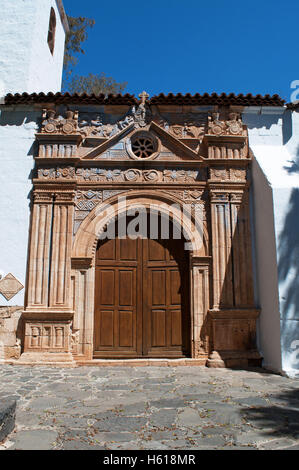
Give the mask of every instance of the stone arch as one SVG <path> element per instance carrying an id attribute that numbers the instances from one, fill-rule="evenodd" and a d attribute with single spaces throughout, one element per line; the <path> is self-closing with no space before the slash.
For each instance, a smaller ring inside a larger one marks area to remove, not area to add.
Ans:
<path id="1" fill-rule="evenodd" d="M 173 222 L 181 226 L 190 244 L 191 252 L 193 257 L 203 257 L 208 256 L 208 236 L 206 228 L 203 221 L 195 221 L 194 217 L 187 211 L 183 214 L 182 207 L 182 202 L 177 198 L 161 192 L 145 191 L 130 191 L 113 197 L 95 207 L 83 222 L 80 227 L 76 235 L 73 245 L 73 250 L 72 258 L 77 259 L 82 259 L 86 258 L 93 259 L 95 252 L 99 236 L 107 225 L 114 219 L 125 212 L 129 209 L 133 208 L 137 209 L 141 207 L 148 209 L 153 209 L 165 215 L 169 216 L 169 207 L 172 206 L 170 216 Z M 129 200 L 129 207 L 127 203 Z"/>

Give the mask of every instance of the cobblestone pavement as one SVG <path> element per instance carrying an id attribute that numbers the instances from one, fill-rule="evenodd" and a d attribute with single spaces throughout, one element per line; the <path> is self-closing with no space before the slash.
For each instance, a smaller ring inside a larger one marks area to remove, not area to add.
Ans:
<path id="1" fill-rule="evenodd" d="M 299 450 L 299 381 L 260 371 L 233 371 L 225 369 L 209 369 L 201 367 L 86 367 L 70 369 L 59 369 L 43 367 L 22 367 L 0 365 L 0 400 L 6 396 L 18 400 L 15 430 L 2 445 L 1 449 L 16 450 L 76 449 L 81 450 L 148 449 L 152 450 L 173 449 L 185 450 L 200 449 L 290 449 Z"/>

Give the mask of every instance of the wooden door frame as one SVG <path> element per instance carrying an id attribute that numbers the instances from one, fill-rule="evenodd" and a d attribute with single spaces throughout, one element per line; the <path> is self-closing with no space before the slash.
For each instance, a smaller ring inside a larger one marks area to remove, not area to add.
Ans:
<path id="1" fill-rule="evenodd" d="M 121 206 L 117 209 L 106 214 L 97 209 L 96 218 L 93 212 L 89 215 L 79 230 L 74 241 L 72 261 L 72 292 L 74 316 L 72 328 L 73 330 L 72 349 L 75 359 L 81 361 L 93 359 L 94 311 L 95 271 L 95 254 L 101 227 L 105 227 L 112 218 L 118 217 L 127 210 L 127 205 Z M 190 288 L 191 346 L 191 357 L 195 359 L 202 358 L 208 359 L 211 337 L 207 322 L 208 311 L 210 307 L 210 292 L 211 258 L 208 254 L 208 237 L 207 228 L 203 226 L 203 233 L 199 233 L 193 221 L 191 228 L 183 226 L 189 235 L 191 242 L 191 249 L 189 257 Z M 145 191 L 132 191 L 127 198 L 131 197 L 130 206 L 138 208 L 139 204 L 147 208 L 154 208 L 164 214 L 166 203 L 170 204 L 177 201 L 162 193 Z M 177 214 L 171 214 L 174 220 L 180 224 L 180 218 L 175 218 Z M 117 198 L 112 198 L 112 202 L 117 202 Z"/>

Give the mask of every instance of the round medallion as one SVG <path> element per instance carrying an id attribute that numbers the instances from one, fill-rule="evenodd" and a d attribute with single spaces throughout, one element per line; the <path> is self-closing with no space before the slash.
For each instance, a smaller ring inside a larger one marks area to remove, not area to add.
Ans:
<path id="1" fill-rule="evenodd" d="M 125 179 L 128 181 L 133 182 L 137 181 L 140 175 L 140 172 L 136 170 L 129 170 L 125 172 Z"/>
<path id="2" fill-rule="evenodd" d="M 68 123 L 64 124 L 62 128 L 63 132 L 63 133 L 68 134 L 72 134 L 74 131 L 74 127 L 71 123 Z"/>
<path id="3" fill-rule="evenodd" d="M 237 135 L 241 133 L 242 131 L 242 126 L 237 122 L 233 122 L 229 124 L 229 132 L 232 134 Z"/>
<path id="4" fill-rule="evenodd" d="M 149 170 L 144 172 L 144 177 L 145 181 L 155 182 L 156 181 L 159 179 L 159 175 L 158 171 L 154 170 Z"/>
<path id="5" fill-rule="evenodd" d="M 55 132 L 56 128 L 56 126 L 52 123 L 47 123 L 44 128 L 47 133 L 51 133 Z"/>
<path id="6" fill-rule="evenodd" d="M 216 121 L 211 127 L 212 133 L 216 135 L 219 135 L 223 133 L 223 127 L 222 123 Z"/>

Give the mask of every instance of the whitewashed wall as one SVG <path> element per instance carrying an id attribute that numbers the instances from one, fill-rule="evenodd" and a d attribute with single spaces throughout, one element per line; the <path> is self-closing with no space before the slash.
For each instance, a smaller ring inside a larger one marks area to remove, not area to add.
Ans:
<path id="1" fill-rule="evenodd" d="M 29 204 L 29 197 L 32 186 L 31 181 L 31 172 L 34 166 L 33 155 L 33 145 L 38 127 L 37 122 L 41 115 L 40 111 L 35 112 L 30 109 L 18 107 L 17 109 L 0 106 L 0 274 L 4 276 L 11 272 L 24 286 L 26 273 L 28 237 L 30 211 Z M 24 289 L 9 302 L 0 294 L 0 306 L 22 306 L 24 302 Z"/>
<path id="2" fill-rule="evenodd" d="M 1 11 L 0 22 L 1 39 L 0 44 L 0 98 L 9 93 L 59 92 L 61 88 L 65 33 L 57 5 L 56 0 L 0 0 L 0 7 Z M 49 22 L 51 7 L 55 9 L 57 21 L 55 48 L 53 57 L 47 44 Z"/>
<path id="3" fill-rule="evenodd" d="M 264 357 L 264 366 L 270 369 L 280 371 L 282 370 L 293 376 L 299 368 L 294 351 L 294 341 L 298 340 L 299 351 L 299 198 L 299 161 L 298 157 L 299 135 L 299 124 L 298 113 L 292 113 L 284 109 L 269 109 L 247 108 L 244 113 L 243 118 L 249 129 L 249 137 L 250 145 L 255 157 L 252 171 L 254 212 L 256 269 L 257 273 L 257 299 L 261 309 L 261 316 L 259 322 L 258 337 L 260 349 Z"/>

